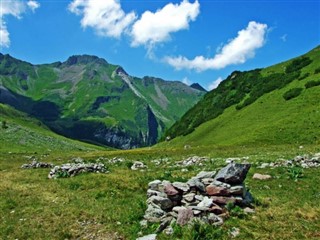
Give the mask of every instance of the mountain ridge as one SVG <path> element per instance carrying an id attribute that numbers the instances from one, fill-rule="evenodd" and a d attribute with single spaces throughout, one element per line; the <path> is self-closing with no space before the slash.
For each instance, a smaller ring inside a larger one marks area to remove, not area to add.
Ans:
<path id="1" fill-rule="evenodd" d="M 270 144 L 273 138 L 274 143 L 292 143 L 309 144 L 319 141 L 317 134 L 320 134 L 320 129 L 315 120 L 319 117 L 320 75 L 320 68 L 318 64 L 320 60 L 320 45 L 307 53 L 284 62 L 262 69 L 257 69 L 243 72 L 235 71 L 228 76 L 218 87 L 207 94 L 165 133 L 164 137 L 177 138 L 170 144 L 200 144 L 198 140 L 202 140 L 202 145 L 209 144 L 260 143 L 264 142 Z"/>
<path id="2" fill-rule="evenodd" d="M 172 124 L 204 94 L 200 91 L 193 89 L 177 81 L 167 81 L 153 77 L 138 78 L 130 76 L 121 66 L 111 64 L 99 57 L 90 55 L 73 55 L 63 62 L 57 62 L 49 64 L 40 64 L 34 65 L 14 58 L 9 55 L 0 55 L 0 102 L 9 104 L 22 111 L 32 115 L 42 120 L 54 131 L 65 136 L 120 148 L 132 148 L 154 144 L 165 129 Z"/>

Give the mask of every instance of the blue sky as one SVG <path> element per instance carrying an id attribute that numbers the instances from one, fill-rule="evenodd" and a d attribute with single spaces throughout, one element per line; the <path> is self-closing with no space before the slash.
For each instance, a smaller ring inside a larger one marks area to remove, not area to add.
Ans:
<path id="1" fill-rule="evenodd" d="M 147 76 L 154 76 L 169 80 L 177 80 L 189 83 L 197 82 L 206 88 L 213 88 L 234 70 L 247 70 L 268 66 L 302 54 L 319 45 L 320 41 L 320 0 L 247 0 L 243 1 L 231 0 L 186 0 L 176 1 L 152 0 L 0 0 L 0 41 L 1 53 L 8 53 L 17 58 L 37 64 L 64 61 L 71 55 L 82 54 L 91 54 L 104 58 L 110 63 L 122 65 L 129 74 L 140 77 Z"/>

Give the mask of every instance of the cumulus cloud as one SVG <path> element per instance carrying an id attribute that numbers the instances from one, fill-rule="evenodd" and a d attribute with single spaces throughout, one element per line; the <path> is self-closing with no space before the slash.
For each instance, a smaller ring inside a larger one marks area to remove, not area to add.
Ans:
<path id="1" fill-rule="evenodd" d="M 249 59 L 255 57 L 255 51 L 260 48 L 264 45 L 267 29 L 267 25 L 253 21 L 248 24 L 247 28 L 239 31 L 237 36 L 228 43 L 222 47 L 220 51 L 212 58 L 206 58 L 203 56 L 197 56 L 191 60 L 186 58 L 182 56 L 176 57 L 165 57 L 163 60 L 178 70 L 185 69 L 195 70 L 200 72 L 211 69 L 221 69 L 229 65 L 234 64 L 241 64 L 245 62 Z"/>
<path id="2" fill-rule="evenodd" d="M 184 29 L 189 29 L 189 21 L 195 21 L 200 12 L 200 5 L 198 0 L 191 4 L 188 0 L 183 0 L 180 4 L 176 4 L 170 3 L 153 13 L 154 12 L 147 11 L 143 13 L 140 19 L 135 22 L 133 26 L 131 31 L 132 41 L 132 46 L 147 45 L 152 45 L 157 43 L 166 41 L 170 39 L 170 34 Z"/>
<path id="3" fill-rule="evenodd" d="M 40 7 L 40 4 L 37 2 L 33 0 L 29 0 L 31 1 L 28 1 L 27 5 L 33 12 L 38 8 Z"/>
<path id="4" fill-rule="evenodd" d="M 82 28 L 90 27 L 94 28 L 98 34 L 103 36 L 119 38 L 129 27 L 136 19 L 137 17 L 134 12 L 126 13 L 122 10 L 121 6 L 118 0 L 75 0 L 70 3 L 68 7 L 69 11 L 78 15 L 82 15 L 81 24 Z"/>
<path id="5" fill-rule="evenodd" d="M 31 0 L 27 1 L 13 0 L 7 0 L 9 1 L 5 1 L 1 2 L 0 21 L 0 46 L 3 47 L 9 47 L 10 45 L 10 36 L 5 19 L 6 16 L 11 15 L 19 19 L 21 19 L 23 14 L 29 9 L 33 11 L 41 6 L 40 5 L 37 1 Z"/>
<path id="6" fill-rule="evenodd" d="M 208 85 L 207 89 L 210 91 L 218 87 L 219 85 L 223 80 L 220 76 L 219 78 L 215 80 Z"/>

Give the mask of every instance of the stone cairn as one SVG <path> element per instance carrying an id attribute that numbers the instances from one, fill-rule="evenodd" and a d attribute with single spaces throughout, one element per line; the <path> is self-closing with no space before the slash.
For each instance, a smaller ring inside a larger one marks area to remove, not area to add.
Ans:
<path id="1" fill-rule="evenodd" d="M 106 167 L 103 163 L 85 163 L 81 162 L 83 163 L 69 163 L 58 166 L 53 167 L 49 173 L 48 177 L 49 179 L 63 177 L 72 177 L 77 175 L 81 173 L 91 172 L 92 173 L 107 173 L 108 171 Z"/>
<path id="2" fill-rule="evenodd" d="M 250 164 L 230 163 L 216 174 L 215 170 L 208 172 L 203 171 L 185 183 L 179 182 L 173 182 L 156 180 L 149 183 L 147 193 L 147 209 L 145 212 L 144 219 L 141 223 L 142 226 L 148 222 L 161 222 L 157 232 L 164 231 L 169 234 L 171 226 L 174 222 L 180 225 L 184 225 L 190 223 L 194 220 L 214 225 L 222 225 L 224 217 L 228 216 L 228 211 L 226 207 L 228 203 L 242 207 L 248 206 L 253 200 L 251 194 L 245 189 L 244 181 L 251 165 Z"/>
<path id="3" fill-rule="evenodd" d="M 54 166 L 54 165 L 50 163 L 40 162 L 39 162 L 35 160 L 31 161 L 33 162 L 27 164 L 23 164 L 21 167 L 22 169 L 26 169 L 41 168 L 53 168 Z"/>
<path id="4" fill-rule="evenodd" d="M 316 154 L 309 156 L 310 155 L 297 156 L 290 160 L 285 160 L 273 163 L 263 163 L 257 168 L 261 168 L 272 167 L 270 168 L 277 167 L 289 167 L 298 166 L 304 168 L 315 168 L 320 167 L 320 153 L 316 153 Z"/>

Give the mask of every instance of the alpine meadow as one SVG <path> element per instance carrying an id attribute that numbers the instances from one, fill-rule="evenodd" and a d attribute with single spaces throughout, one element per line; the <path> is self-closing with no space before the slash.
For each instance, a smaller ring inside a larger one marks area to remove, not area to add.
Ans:
<path id="1" fill-rule="evenodd" d="M 148 240 L 275 239 L 320 239 L 320 76 L 320 1 L 239 1 L 175 0 L 157 1 L 87 0 L 48 1 L 40 0 L 0 0 L 0 239 L 53 239 Z"/>

